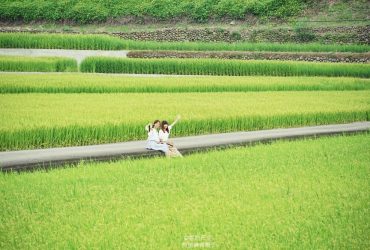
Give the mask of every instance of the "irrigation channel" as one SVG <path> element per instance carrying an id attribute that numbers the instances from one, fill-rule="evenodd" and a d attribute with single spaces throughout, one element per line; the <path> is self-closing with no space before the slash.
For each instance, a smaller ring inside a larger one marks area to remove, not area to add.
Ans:
<path id="1" fill-rule="evenodd" d="M 83 160 L 87 161 L 96 160 L 107 160 L 116 159 L 124 157 L 142 157 L 147 156 L 160 155 L 161 153 L 157 151 L 145 150 L 146 140 L 141 141 L 136 141 L 96 145 L 67 147 L 29 150 L 8 151 L 0 152 L 0 167 L 2 171 L 7 171 L 12 170 L 17 171 L 33 169 L 42 167 L 59 166 L 68 163 L 77 163 Z M 370 131 L 370 122 L 354 122 L 356 123 L 314 126 L 291 128 L 285 128 L 266 130 L 205 135 L 199 136 L 179 137 L 173 139 L 174 143 L 182 153 L 187 153 L 211 148 L 226 147 L 233 145 L 251 145 L 261 142 L 267 142 L 279 139 L 289 139 L 305 137 L 313 137 L 327 135 L 353 133 Z"/>

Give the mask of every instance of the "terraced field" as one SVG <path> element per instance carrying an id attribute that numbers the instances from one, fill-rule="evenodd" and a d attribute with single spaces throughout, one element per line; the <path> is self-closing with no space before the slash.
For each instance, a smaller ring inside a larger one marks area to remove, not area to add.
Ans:
<path id="1" fill-rule="evenodd" d="M 1 94 L 0 113 L 3 118 L 0 125 L 1 150 L 89 144 L 140 139 L 144 139 L 143 125 L 156 118 L 163 119 L 174 116 L 178 113 L 182 114 L 183 120 L 175 130 L 175 135 L 189 135 L 244 130 L 325 124 L 367 120 L 370 114 L 370 91 L 322 91 L 316 92 L 308 91 L 284 91 L 270 92 L 222 93 L 110 93 L 106 94 L 76 93 L 41 93 Z"/>
<path id="2" fill-rule="evenodd" d="M 57 57 L 35 57 L 5 56 L 0 56 L 0 71 L 8 71 L 12 72 L 16 71 L 25 72 L 74 72 L 78 70 L 77 63 L 74 59 Z"/>
<path id="3" fill-rule="evenodd" d="M 341 76 L 364 77 L 370 77 L 370 64 L 338 63 L 318 63 L 304 62 L 282 61 L 250 60 L 246 61 L 240 60 L 197 59 L 126 59 L 103 57 L 90 57 L 81 62 L 81 72 L 112 73 L 154 74 L 200 75 L 222 75 L 239 76 L 260 75 L 283 76 Z"/>
<path id="4" fill-rule="evenodd" d="M 83 248 L 178 249 L 199 243 L 199 236 L 207 235 L 207 242 L 217 249 L 274 248 L 366 248 L 369 244 L 369 194 L 369 132 L 364 134 L 330 137 L 312 140 L 288 141 L 256 146 L 198 153 L 179 159 L 154 158 L 91 164 L 82 163 L 75 167 L 25 173 L 2 173 L 0 177 L 0 193 L 2 197 L 0 221 L 0 245 L 2 249 L 64 248 L 78 249 Z M 172 136 L 181 136 L 341 123 L 370 120 L 370 63 L 313 63 L 286 61 L 254 61 L 207 59 L 120 59 L 97 57 L 85 59 L 78 69 L 75 60 L 60 58 L 0 57 L 0 71 L 37 71 L 37 73 L 15 72 L 0 73 L 0 151 L 119 142 L 146 138 L 145 125 L 155 119 L 170 120 L 179 113 L 182 117 L 173 130 Z M 349 51 L 353 53 L 369 52 L 369 46 L 362 45 L 214 44 L 139 43 L 101 35 L 0 34 L 0 47 L 96 49 L 120 49 L 124 48 L 153 49 L 159 48 L 196 50 L 321 51 Z M 118 73 L 155 74 L 155 77 L 147 75 L 131 76 Z M 48 71 L 77 71 L 81 72 L 38 73 Z M 161 76 L 161 74 L 181 74 L 184 76 Z"/>
<path id="5" fill-rule="evenodd" d="M 289 142 L 281 142 L 249 148 L 244 147 L 225 151 L 213 151 L 170 160 L 161 158 L 136 160 L 127 160 L 109 163 L 81 164 L 77 167 L 48 171 L 18 174 L 14 173 L 0 176 L 0 189 L 2 194 L 0 230 L 3 249 L 44 248 L 52 247 L 57 249 L 74 248 L 126 248 L 139 249 L 151 247 L 163 249 L 179 249 L 198 244 L 209 244 L 213 249 L 278 248 L 367 248 L 369 232 L 368 224 L 370 141 L 369 135 L 344 136 Z"/>
<path id="6" fill-rule="evenodd" d="M 192 51 L 269 51 L 312 52 L 351 52 L 358 53 L 370 51 L 370 45 L 348 44 L 344 45 L 340 44 L 331 44 L 309 43 L 304 44 L 290 43 L 247 43 L 243 42 L 237 43 L 207 42 L 169 42 L 141 41 L 123 40 L 117 37 L 105 35 L 55 34 L 12 33 L 0 33 L 0 47 L 5 48 L 28 48 L 51 49 L 65 49 L 120 50 L 169 50 Z"/>
<path id="7" fill-rule="evenodd" d="M 164 76 L 160 77 L 142 76 L 129 76 L 102 74 L 87 74 L 72 73 L 56 74 L 52 73 L 48 74 L 8 74 L 0 73 L 0 93 L 165 93 L 198 92 L 247 92 L 270 91 L 334 91 L 357 90 L 370 90 L 370 80 L 366 78 L 332 77 L 271 77 L 267 76 L 247 77 L 211 76 L 196 76 L 176 77 Z"/>

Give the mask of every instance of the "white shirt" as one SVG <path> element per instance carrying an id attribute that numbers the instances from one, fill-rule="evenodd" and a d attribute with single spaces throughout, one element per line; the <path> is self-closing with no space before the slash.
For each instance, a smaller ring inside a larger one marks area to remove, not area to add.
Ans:
<path id="1" fill-rule="evenodd" d="M 172 128 L 173 127 L 169 125 L 168 128 L 169 132 L 165 131 L 164 131 L 161 129 L 160 128 L 159 135 L 159 139 L 164 142 L 168 141 L 169 136 L 170 132 L 170 131 Z"/>
<path id="2" fill-rule="evenodd" d="M 148 141 L 153 141 L 160 142 L 159 137 L 158 131 L 154 128 L 152 128 L 151 128 L 149 133 L 148 131 Z"/>

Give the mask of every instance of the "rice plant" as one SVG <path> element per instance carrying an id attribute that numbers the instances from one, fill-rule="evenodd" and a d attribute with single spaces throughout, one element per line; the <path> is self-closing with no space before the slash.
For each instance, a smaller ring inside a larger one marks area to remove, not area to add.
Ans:
<path id="1" fill-rule="evenodd" d="M 370 64 L 324 63 L 281 61 L 249 60 L 251 61 L 235 60 L 203 59 L 135 59 L 103 57 L 89 57 L 82 61 L 79 69 L 83 72 L 112 73 L 154 74 L 167 74 L 190 75 L 223 75 L 238 76 L 259 75 L 282 76 L 341 76 L 364 77 L 370 77 Z"/>
<path id="2" fill-rule="evenodd" d="M 370 90 L 370 79 L 339 77 L 281 77 L 259 76 L 238 77 L 222 76 L 211 76 L 195 77 L 191 76 L 177 77 L 139 77 L 99 74 L 79 73 L 51 74 L 6 74 L 0 74 L 0 93 L 160 93 L 199 92 L 239 92 L 262 91 L 334 91 L 357 90 Z"/>
<path id="3" fill-rule="evenodd" d="M 77 93 L 65 94 L 40 94 L 36 93 L 20 94 L 0 94 L 0 149 L 3 150 L 59 146 L 82 145 L 143 139 L 147 137 L 142 126 L 155 119 L 170 119 L 180 112 L 183 118 L 173 131 L 175 135 L 180 136 L 236 131 L 253 130 L 273 128 L 362 121 L 370 120 L 370 91 L 343 91 L 339 92 L 329 91 L 290 91 L 286 92 L 209 93 L 140 93 L 81 94 Z"/>
<path id="4" fill-rule="evenodd" d="M 24 32 L 22 33 L 0 33 L 0 47 L 5 48 L 28 48 L 51 49 L 75 49 L 106 50 L 166 50 L 199 51 L 252 51 L 311 52 L 353 52 L 358 53 L 370 51 L 370 45 L 362 45 L 350 44 L 346 45 L 338 44 L 331 44 L 307 43 L 303 44 L 299 43 L 260 43 L 240 42 L 236 43 L 214 42 L 167 42 L 145 41 L 124 40 L 117 37 L 107 35 L 97 34 L 37 34 Z"/>
<path id="5" fill-rule="evenodd" d="M 0 192 L 2 196 L 0 220 L 1 243 L 3 249 L 45 249 L 52 245 L 56 249 L 182 249 L 184 243 L 192 246 L 199 242 L 207 242 L 211 245 L 210 249 L 243 249 L 247 246 L 256 249 L 292 248 L 297 249 L 353 249 L 365 249 L 368 244 L 369 216 L 370 134 L 350 135 L 291 141 L 282 141 L 251 147 L 244 147 L 189 155 L 182 159 L 155 158 L 134 160 L 130 159 L 112 162 L 81 162 L 78 166 L 21 173 L 3 173 L 0 177 Z M 190 249 L 209 249 L 199 247 Z"/>
<path id="6" fill-rule="evenodd" d="M 23 57 L 17 56 L 0 56 L 0 71 L 9 71 L 32 72 L 73 72 L 77 71 L 77 64 L 76 60 L 70 58 L 54 57 L 31 57 L 21 56 Z"/>

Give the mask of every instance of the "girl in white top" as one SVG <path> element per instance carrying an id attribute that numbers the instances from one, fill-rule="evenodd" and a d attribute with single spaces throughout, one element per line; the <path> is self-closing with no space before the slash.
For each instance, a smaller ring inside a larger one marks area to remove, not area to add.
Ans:
<path id="1" fill-rule="evenodd" d="M 163 143 L 166 143 L 169 147 L 170 155 L 173 156 L 178 156 L 182 157 L 181 153 L 174 147 L 173 143 L 168 140 L 169 138 L 170 132 L 173 126 L 178 122 L 181 117 L 178 115 L 175 120 L 170 126 L 167 121 L 162 121 L 158 136 L 159 136 L 159 140 Z"/>
<path id="2" fill-rule="evenodd" d="M 159 138 L 161 142 L 167 142 L 170 134 L 170 131 L 174 125 L 178 122 L 181 117 L 178 114 L 174 122 L 170 125 L 169 125 L 167 121 L 163 120 L 161 124 L 161 129 L 159 131 Z"/>
<path id="3" fill-rule="evenodd" d="M 162 151 L 163 152 L 168 156 L 168 153 L 169 149 L 167 144 L 165 143 L 161 143 L 160 139 L 159 138 L 158 130 L 157 130 L 160 126 L 160 121 L 158 120 L 156 120 L 152 123 L 154 124 L 148 124 L 145 128 L 148 132 L 148 136 L 146 148 L 149 149 Z"/>

